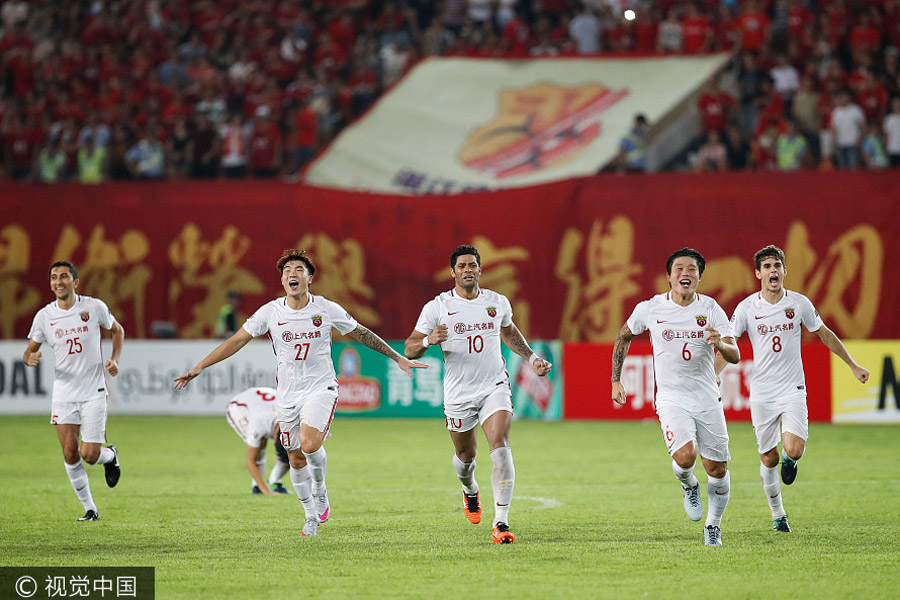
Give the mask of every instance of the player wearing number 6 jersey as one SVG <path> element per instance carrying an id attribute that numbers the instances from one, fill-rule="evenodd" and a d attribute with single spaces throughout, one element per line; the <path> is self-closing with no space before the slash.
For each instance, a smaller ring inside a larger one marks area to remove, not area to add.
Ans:
<path id="1" fill-rule="evenodd" d="M 770 245 L 758 251 L 754 256 L 756 277 L 761 281 L 761 291 L 751 295 L 739 303 L 732 318 L 733 333 L 736 339 L 746 332 L 753 348 L 754 366 L 750 387 L 751 416 L 761 459 L 760 474 L 773 518 L 773 530 L 791 532 L 783 505 L 777 469 L 779 459 L 778 442 L 783 441 L 783 453 L 781 473 L 784 483 L 789 486 L 796 477 L 797 463 L 804 453 L 808 432 L 808 416 L 805 379 L 801 355 L 801 323 L 811 332 L 815 332 L 828 348 L 850 366 L 855 377 L 864 384 L 868 379 L 869 371 L 854 362 L 840 340 L 822 321 L 810 300 L 802 294 L 786 290 L 783 285 L 786 269 L 784 253 L 780 248 Z M 717 372 L 725 368 L 725 363 L 717 359 Z"/>
<path id="2" fill-rule="evenodd" d="M 693 521 L 699 520 L 703 513 L 698 480 L 693 471 L 699 453 L 708 476 L 708 493 L 709 507 L 704 530 L 705 545 L 721 545 L 721 521 L 730 493 L 728 434 L 715 371 L 715 349 L 727 362 L 738 363 L 740 355 L 732 337 L 727 316 L 714 299 L 695 293 L 705 269 L 705 258 L 692 248 L 684 248 L 673 253 L 667 260 L 666 270 L 670 291 L 639 303 L 618 334 L 613 351 L 612 370 L 612 400 L 623 405 L 627 394 L 620 380 L 623 364 L 633 337 L 648 330 L 653 347 L 656 388 L 655 406 L 676 477 L 682 486 L 685 511 Z"/>
<path id="3" fill-rule="evenodd" d="M 55 425 L 63 451 L 66 471 L 74 491 L 86 511 L 79 521 L 95 521 L 99 519 L 99 512 L 91 494 L 88 475 L 82 463 L 104 465 L 106 483 L 113 488 L 120 478 L 118 455 L 115 445 L 101 446 L 106 440 L 107 403 L 108 389 L 103 368 L 113 377 L 118 374 L 118 362 L 124 342 L 124 330 L 101 300 L 75 293 L 80 281 L 75 267 L 71 262 L 59 261 L 52 265 L 50 271 L 50 287 L 57 299 L 36 313 L 29 335 L 29 343 L 24 354 L 24 363 L 29 366 L 36 366 L 41 358 L 40 346 L 46 342 L 54 351 L 55 369 L 51 408 L 51 423 Z M 101 328 L 112 332 L 112 354 L 104 363 L 101 352 Z"/>
<path id="4" fill-rule="evenodd" d="M 407 359 L 392 349 L 378 336 L 360 324 L 338 304 L 308 292 L 317 268 L 303 250 L 287 249 L 276 263 L 286 295 L 259 308 L 233 336 L 221 344 L 189 371 L 174 380 L 176 389 L 182 389 L 204 369 L 233 355 L 242 348 L 254 337 L 269 333 L 277 363 L 277 402 L 280 439 L 289 456 L 291 481 L 306 514 L 301 536 L 317 535 L 317 526 L 330 517 L 330 505 L 325 484 L 326 455 L 323 444 L 333 418 L 338 396 L 338 385 L 331 356 L 332 328 L 391 358 L 410 376 L 413 368 L 425 368 L 425 364 Z"/>
<path id="5" fill-rule="evenodd" d="M 507 297 L 490 290 L 480 288 L 481 258 L 476 247 L 465 245 L 456 248 L 450 256 L 451 275 L 455 282 L 455 288 L 441 294 L 426 304 L 412 333 L 405 343 L 406 357 L 421 358 L 429 345 L 439 344 L 445 361 L 444 396 L 446 422 L 455 450 L 453 464 L 463 488 L 465 516 L 475 525 L 481 521 L 479 488 L 475 478 L 476 426 L 480 423 L 488 442 L 493 466 L 491 479 L 495 508 L 492 535 L 494 543 L 512 543 L 516 537 L 509 531 L 508 514 L 513 494 L 515 471 L 509 443 L 509 435 L 513 409 L 508 375 L 501 352 L 501 341 L 530 363 L 538 376 L 545 376 L 553 366 L 534 353 L 512 320 L 512 309 Z"/>

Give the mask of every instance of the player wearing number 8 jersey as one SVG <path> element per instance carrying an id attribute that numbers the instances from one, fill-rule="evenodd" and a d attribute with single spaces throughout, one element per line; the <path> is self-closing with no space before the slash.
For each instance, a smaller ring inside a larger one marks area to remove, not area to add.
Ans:
<path id="1" fill-rule="evenodd" d="M 36 367 L 42 355 L 39 348 L 45 342 L 54 350 L 55 370 L 51 408 L 51 423 L 55 425 L 64 455 L 65 467 L 72 486 L 86 513 L 79 521 L 94 521 L 99 519 L 99 512 L 93 500 L 87 472 L 82 463 L 103 464 L 107 486 L 114 487 L 121 476 L 117 448 L 113 445 L 100 447 L 106 440 L 107 404 L 108 389 L 104 369 L 113 377 L 118 374 L 118 360 L 124 343 L 124 330 L 102 300 L 74 293 L 80 282 L 76 268 L 71 262 L 59 261 L 52 265 L 50 271 L 50 286 L 57 299 L 36 313 L 29 335 L 29 343 L 24 354 L 24 363 Z M 112 331 L 112 355 L 104 363 L 101 351 L 101 328 Z"/>
<path id="2" fill-rule="evenodd" d="M 491 479 L 495 508 L 492 535 L 494 543 L 512 543 L 516 537 L 509 531 L 508 518 L 515 480 L 515 471 L 509 441 L 509 434 L 513 409 L 508 375 L 501 352 L 501 341 L 529 362 L 537 375 L 545 376 L 553 366 L 533 352 L 512 320 L 512 309 L 506 296 L 480 288 L 481 258 L 476 247 L 464 245 L 456 248 L 450 256 L 451 275 L 455 282 L 455 288 L 441 294 L 426 304 L 412 333 L 406 341 L 405 352 L 408 358 L 421 358 L 429 345 L 439 344 L 445 361 L 444 396 L 446 422 L 455 450 L 453 464 L 463 488 L 464 512 L 471 523 L 476 524 L 481 520 L 479 488 L 475 478 L 476 426 L 480 423 L 488 442 L 493 468 Z"/>
<path id="3" fill-rule="evenodd" d="M 801 324 L 811 332 L 815 332 L 830 350 L 848 364 L 859 381 L 865 383 L 870 372 L 855 363 L 839 339 L 822 321 L 810 300 L 804 295 L 784 289 L 786 266 L 783 250 L 771 245 L 758 251 L 754 256 L 756 277 L 761 281 L 761 291 L 752 294 L 739 303 L 732 318 L 733 333 L 736 339 L 746 332 L 753 348 L 754 366 L 750 387 L 751 416 L 761 460 L 760 474 L 773 519 L 773 530 L 791 532 L 783 505 L 777 470 L 779 441 L 783 441 L 782 478 L 787 486 L 796 478 L 797 462 L 803 455 L 808 434 L 808 415 L 805 378 L 801 355 Z M 725 363 L 717 359 L 717 372 L 725 368 Z"/>
<path id="4" fill-rule="evenodd" d="M 388 346 L 381 338 L 357 322 L 338 304 L 308 292 L 317 268 L 303 250 L 287 249 L 276 263 L 286 295 L 268 303 L 255 312 L 237 333 L 221 344 L 189 371 L 174 380 L 176 389 L 182 389 L 205 368 L 232 356 L 256 336 L 268 334 L 272 341 L 277 363 L 277 398 L 280 439 L 289 456 L 291 483 L 306 512 L 301 536 L 316 536 L 318 524 L 325 522 L 330 516 L 330 505 L 325 484 L 326 455 L 323 444 L 331 424 L 338 397 L 338 385 L 331 356 L 332 328 L 391 358 L 410 376 L 413 368 L 425 368 L 424 364 L 406 359 Z"/>
<path id="5" fill-rule="evenodd" d="M 709 508 L 704 531 L 706 545 L 721 545 L 721 520 L 730 495 L 730 476 L 727 469 L 729 439 L 715 373 L 715 349 L 727 362 L 738 363 L 740 355 L 732 337 L 727 316 L 712 298 L 695 293 L 706 265 L 703 256 L 692 248 L 684 248 L 673 253 L 667 260 L 666 270 L 670 291 L 639 303 L 619 333 L 614 346 L 612 366 L 612 399 L 619 404 L 625 403 L 626 391 L 620 380 L 623 364 L 633 336 L 649 330 L 654 356 L 654 371 L 657 390 L 655 406 L 676 477 L 682 485 L 685 511 L 694 522 L 702 517 L 699 482 L 693 472 L 698 453 L 708 475 Z"/>

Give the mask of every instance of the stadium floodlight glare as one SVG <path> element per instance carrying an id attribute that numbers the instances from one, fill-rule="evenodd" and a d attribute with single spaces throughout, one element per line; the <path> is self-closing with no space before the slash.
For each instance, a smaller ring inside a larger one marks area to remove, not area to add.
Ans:
<path id="1" fill-rule="evenodd" d="M 634 11 L 630 9 L 624 11 L 623 15 L 626 20 L 631 21 L 635 19 L 636 15 Z"/>

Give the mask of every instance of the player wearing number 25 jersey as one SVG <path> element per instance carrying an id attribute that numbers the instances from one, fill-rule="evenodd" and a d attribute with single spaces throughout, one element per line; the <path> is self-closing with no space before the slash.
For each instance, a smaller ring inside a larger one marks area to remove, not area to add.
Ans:
<path id="1" fill-rule="evenodd" d="M 108 389 L 104 369 L 113 377 L 118 374 L 118 360 L 124 341 L 124 330 L 102 300 L 76 294 L 79 281 L 76 268 L 72 263 L 61 261 L 53 264 L 50 270 L 50 287 L 57 299 L 36 313 L 29 335 L 29 343 L 24 355 L 25 365 L 36 366 L 41 358 L 40 346 L 46 342 L 54 351 L 55 371 L 51 407 L 51 423 L 56 426 L 70 483 L 86 511 L 79 521 L 94 521 L 99 519 L 99 513 L 91 494 L 88 475 L 82 463 L 103 464 L 108 487 L 114 487 L 121 476 L 117 448 L 113 445 L 100 447 L 106 440 L 107 406 Z M 104 362 L 101 351 L 102 329 L 111 330 L 113 338 L 112 355 Z"/>
<path id="2" fill-rule="evenodd" d="M 754 254 L 755 272 L 762 288 L 739 303 L 732 318 L 733 331 L 736 339 L 746 332 L 753 348 L 754 366 L 750 387 L 751 416 L 761 460 L 760 474 L 772 515 L 774 531 L 791 532 L 783 506 L 780 484 L 776 468 L 779 460 L 778 444 L 783 438 L 782 479 L 787 486 L 793 482 L 797 473 L 797 462 L 802 457 L 808 437 L 808 416 L 806 384 L 801 355 L 801 325 L 816 333 L 829 349 L 847 363 L 858 380 L 865 384 L 870 372 L 855 363 L 840 340 L 822 321 L 810 300 L 801 294 L 785 289 L 783 283 L 787 271 L 784 252 L 771 244 Z M 717 359 L 716 371 L 721 371 L 726 365 Z"/>
<path id="3" fill-rule="evenodd" d="M 705 545 L 721 546 L 721 521 L 730 493 L 728 434 L 716 379 L 716 350 L 727 362 L 736 363 L 741 359 L 725 313 L 713 299 L 696 293 L 705 267 L 705 258 L 693 248 L 683 248 L 671 254 L 666 263 L 666 272 L 670 290 L 638 304 L 618 335 L 613 352 L 612 399 L 619 404 L 625 403 L 626 395 L 621 379 L 622 367 L 633 337 L 649 330 L 654 356 L 654 372 L 657 389 L 655 405 L 667 448 L 672 458 L 672 468 L 683 489 L 684 508 L 689 518 L 698 522 L 703 512 L 698 480 L 692 471 L 699 453 L 708 475 L 709 509 L 704 530 Z"/>
<path id="4" fill-rule="evenodd" d="M 279 440 L 287 451 L 290 464 L 290 476 L 294 489 L 304 508 L 305 520 L 300 536 L 316 536 L 318 526 L 330 517 L 330 505 L 325 484 L 326 453 L 323 444 L 331 424 L 338 398 L 338 386 L 331 357 L 332 328 L 394 360 L 409 376 L 414 368 L 425 368 L 424 364 L 406 359 L 387 345 L 381 338 L 358 323 L 340 305 L 309 292 L 317 268 L 304 250 L 287 249 L 276 263 L 285 295 L 264 305 L 230 338 L 221 344 L 190 370 L 174 380 L 176 389 L 182 389 L 205 368 L 232 356 L 256 336 L 268 334 L 272 341 L 276 362 Z"/>

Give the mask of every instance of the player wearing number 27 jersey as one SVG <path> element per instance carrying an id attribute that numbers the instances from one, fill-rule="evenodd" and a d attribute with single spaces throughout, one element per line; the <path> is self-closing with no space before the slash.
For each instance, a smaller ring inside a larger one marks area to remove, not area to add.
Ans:
<path id="1" fill-rule="evenodd" d="M 869 372 L 854 362 L 840 340 L 822 321 L 810 300 L 802 294 L 784 289 L 783 283 L 787 271 L 784 252 L 771 244 L 754 254 L 755 272 L 762 288 L 739 303 L 732 318 L 733 331 L 736 339 L 746 332 L 753 348 L 754 366 L 750 387 L 751 416 L 761 460 L 760 474 L 772 515 L 774 530 L 787 533 L 791 531 L 782 502 L 781 488 L 776 468 L 779 460 L 778 444 L 783 438 L 782 479 L 789 486 L 797 475 L 797 462 L 802 457 L 809 432 L 806 384 L 801 355 L 801 325 L 818 335 L 828 348 L 848 364 L 859 382 L 866 383 Z M 726 365 L 717 360 L 716 371 L 721 371 Z"/>

